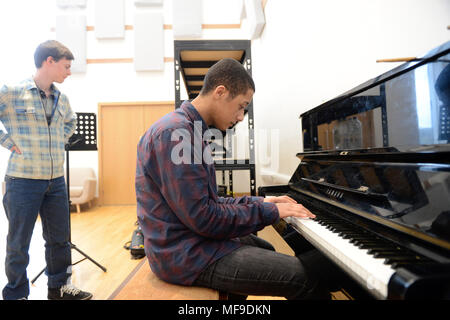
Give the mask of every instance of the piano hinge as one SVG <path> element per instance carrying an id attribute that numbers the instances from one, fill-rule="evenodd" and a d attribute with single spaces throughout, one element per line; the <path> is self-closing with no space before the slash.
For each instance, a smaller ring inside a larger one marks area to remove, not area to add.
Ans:
<path id="1" fill-rule="evenodd" d="M 326 195 L 327 194 L 338 199 L 341 199 L 343 197 L 344 193 L 339 191 L 328 188 L 326 191 Z"/>

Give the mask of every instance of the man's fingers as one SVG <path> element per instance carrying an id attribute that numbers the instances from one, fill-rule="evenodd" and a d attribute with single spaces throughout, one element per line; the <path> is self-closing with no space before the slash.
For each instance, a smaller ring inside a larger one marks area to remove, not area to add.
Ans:
<path id="1" fill-rule="evenodd" d="M 306 218 L 315 218 L 316 216 L 308 210 L 306 209 L 299 211 L 296 216 Z"/>
<path id="2" fill-rule="evenodd" d="M 21 154 L 21 153 L 20 149 L 16 146 L 13 146 L 10 151 L 13 152 L 18 153 L 16 154 Z"/>
<path id="3" fill-rule="evenodd" d="M 315 218 L 315 215 L 302 205 L 300 204 L 296 204 L 298 216 L 305 217 Z"/>
<path id="4" fill-rule="evenodd" d="M 315 218 L 315 215 L 312 213 L 310 211 L 300 204 L 294 203 L 279 203 L 277 205 L 279 212 L 281 218 L 285 217 L 292 216 L 303 218 Z"/>
<path id="5" fill-rule="evenodd" d="M 279 198 L 283 198 L 284 201 L 290 203 L 297 203 L 295 200 L 288 196 L 282 196 Z"/>

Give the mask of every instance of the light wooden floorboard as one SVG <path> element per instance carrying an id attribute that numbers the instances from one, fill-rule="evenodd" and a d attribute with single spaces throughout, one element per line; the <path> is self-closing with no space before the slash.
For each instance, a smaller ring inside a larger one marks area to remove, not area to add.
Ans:
<path id="1" fill-rule="evenodd" d="M 95 206 L 91 208 L 83 207 L 81 213 L 71 212 L 72 243 L 94 260 L 106 268 L 108 272 L 104 272 L 91 261 L 85 260 L 73 266 L 72 283 L 81 289 L 93 293 L 93 299 L 100 300 L 106 300 L 119 286 L 142 260 L 136 260 L 132 259 L 129 251 L 123 248 L 124 244 L 131 239 L 132 232 L 136 227 L 136 206 Z M 44 241 L 42 237 L 42 227 L 39 219 L 37 220 L 30 248 L 30 263 L 27 270 L 29 279 L 33 279 L 45 266 L 44 251 Z M 0 290 L 6 285 L 6 277 L 4 271 L 4 261 L 6 244 L 7 220 L 2 208 L 0 208 Z M 272 227 L 269 226 L 259 232 L 258 236 L 272 243 L 276 251 L 290 255 L 294 254 L 292 250 Z M 45 300 L 47 295 L 47 277 L 43 273 L 30 289 L 29 300 Z M 285 298 L 275 297 L 248 296 L 248 300 L 276 300 Z M 72 249 L 72 258 L 73 264 L 84 257 L 77 251 Z M 346 299 L 346 296 L 339 293 L 334 293 L 334 299 Z"/>
<path id="2" fill-rule="evenodd" d="M 87 255 L 107 269 L 106 273 L 89 260 L 85 260 L 72 267 L 72 283 L 81 289 L 93 293 L 93 299 L 106 300 L 131 272 L 141 260 L 131 259 L 129 250 L 124 249 L 123 245 L 131 239 L 132 232 L 136 227 L 136 206 L 101 206 L 103 207 L 83 208 L 81 213 L 71 212 L 72 243 Z M 44 242 L 42 238 L 42 227 L 39 219 L 37 220 L 30 248 L 30 262 L 27 270 L 30 281 L 45 267 L 44 251 Z M 0 284 L 1 290 L 6 285 L 6 277 L 4 271 L 4 263 L 7 228 L 7 221 L 5 215 L 1 211 L 0 224 L 0 262 Z M 47 277 L 43 273 L 30 288 L 29 300 L 45 300 L 47 295 Z M 85 257 L 76 250 L 72 250 L 72 259 L 74 263 Z"/>

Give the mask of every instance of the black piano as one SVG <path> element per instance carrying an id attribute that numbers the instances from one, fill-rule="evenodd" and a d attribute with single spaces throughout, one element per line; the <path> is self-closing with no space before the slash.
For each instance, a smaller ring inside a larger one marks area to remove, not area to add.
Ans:
<path id="1" fill-rule="evenodd" d="M 373 299 L 450 299 L 450 41 L 421 57 L 407 62 L 307 112 L 301 114 L 302 134 L 304 151 L 296 155 L 300 162 L 287 185 L 259 187 L 258 194 L 264 196 L 288 194 L 316 215 L 316 219 L 301 219 L 290 217 L 279 221 L 274 227 L 296 254 L 304 250 L 304 239 L 331 259 L 349 279 L 347 292 L 352 296 Z"/>

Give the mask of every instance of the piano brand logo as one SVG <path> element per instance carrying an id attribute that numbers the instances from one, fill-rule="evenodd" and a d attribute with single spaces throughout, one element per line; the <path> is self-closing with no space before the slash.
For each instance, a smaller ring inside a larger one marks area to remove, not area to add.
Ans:
<path id="1" fill-rule="evenodd" d="M 173 131 L 171 135 L 171 141 L 176 142 L 171 150 L 171 159 L 174 164 L 201 164 L 205 163 L 210 165 L 214 163 L 225 164 L 245 164 L 247 158 L 250 164 L 255 164 L 256 158 L 259 164 L 274 171 L 278 171 L 280 143 L 279 139 L 280 135 L 278 129 L 264 130 L 258 130 L 258 146 L 255 145 L 255 133 L 253 128 L 246 130 L 239 130 L 229 129 L 224 132 L 214 128 L 203 128 L 203 121 L 195 121 L 193 131 L 185 129 L 178 129 Z M 250 156 L 251 152 L 258 150 L 254 157 Z"/>

